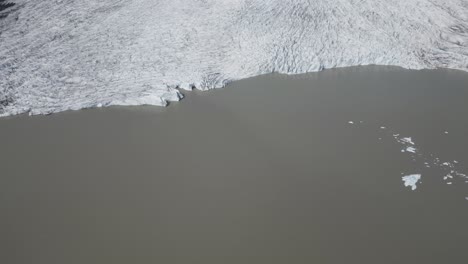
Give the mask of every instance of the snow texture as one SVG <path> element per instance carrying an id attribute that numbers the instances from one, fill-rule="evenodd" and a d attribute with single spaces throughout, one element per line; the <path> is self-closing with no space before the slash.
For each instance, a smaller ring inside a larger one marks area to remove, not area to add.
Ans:
<path id="1" fill-rule="evenodd" d="M 110 105 L 165 105 L 169 101 L 178 101 L 182 96 L 177 88 L 203 90 L 222 87 L 232 81 L 272 72 L 294 74 L 317 71 L 327 68 L 374 64 L 400 66 L 412 69 L 444 67 L 468 71 L 468 1 L 464 0 L 226 0 L 46 0 L 38 1 L 12 0 L 16 4 L 7 16 L 0 19 L 0 116 L 24 113 L 45 114 L 67 110 Z"/>

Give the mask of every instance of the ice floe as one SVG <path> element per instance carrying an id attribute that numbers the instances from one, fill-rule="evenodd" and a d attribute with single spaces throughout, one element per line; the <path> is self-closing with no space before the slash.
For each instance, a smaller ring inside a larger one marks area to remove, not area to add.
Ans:
<path id="1" fill-rule="evenodd" d="M 408 147 L 404 150 L 407 152 L 416 153 L 416 148 L 414 147 Z"/>
<path id="2" fill-rule="evenodd" d="M 417 184 L 418 182 L 421 178 L 421 174 L 413 174 L 411 175 L 403 176 L 402 178 L 405 187 L 411 187 L 411 191 L 412 189 L 413 191 L 417 189 Z"/>

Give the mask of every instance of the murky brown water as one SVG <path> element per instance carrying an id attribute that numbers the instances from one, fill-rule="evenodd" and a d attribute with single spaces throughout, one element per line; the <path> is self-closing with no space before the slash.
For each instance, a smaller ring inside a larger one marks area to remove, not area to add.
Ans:
<path id="1" fill-rule="evenodd" d="M 460 171 L 468 172 L 468 103 L 468 74 L 455 71 L 410 71 L 389 67 L 354 67 L 292 77 L 270 75 L 237 82 L 222 90 L 206 92 L 188 92 L 186 99 L 167 108 L 145 107 L 98 109 L 34 117 L 14 117 L 0 120 L 1 149 L 0 154 L 0 263 L 80 263 L 360 263 L 467 263 L 468 256 L 468 185 L 460 178 L 448 186 L 437 169 L 424 167 L 401 152 L 401 147 L 391 136 L 392 132 L 411 136 L 421 150 L 448 161 L 458 160 Z M 403 186 L 401 174 L 422 173 L 422 180 L 415 192 Z"/>

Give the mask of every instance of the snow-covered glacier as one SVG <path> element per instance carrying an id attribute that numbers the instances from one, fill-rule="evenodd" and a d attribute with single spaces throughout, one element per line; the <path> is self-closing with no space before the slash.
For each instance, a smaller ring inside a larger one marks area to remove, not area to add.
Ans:
<path id="1" fill-rule="evenodd" d="M 179 100 L 182 96 L 178 89 L 208 89 L 222 87 L 231 81 L 266 73 L 276 72 L 292 74 L 316 71 L 327 68 L 372 64 L 400 66 L 413 69 L 445 67 L 468 71 L 468 1 L 464 0 L 99 0 L 12 0 L 16 5 L 2 12 L 0 23 L 0 116 L 23 113 L 40 114 L 97 106 L 150 104 L 165 105 L 167 101 Z"/>

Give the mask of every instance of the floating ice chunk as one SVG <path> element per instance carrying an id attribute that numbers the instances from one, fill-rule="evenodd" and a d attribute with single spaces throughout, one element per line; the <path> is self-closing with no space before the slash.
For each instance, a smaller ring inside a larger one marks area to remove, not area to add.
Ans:
<path id="1" fill-rule="evenodd" d="M 407 147 L 406 150 L 407 152 L 416 153 L 416 151 L 417 149 L 413 147 Z"/>
<path id="2" fill-rule="evenodd" d="M 449 134 L 449 132 L 447 131 L 443 132 L 446 134 Z"/>
<path id="3" fill-rule="evenodd" d="M 354 124 L 354 122 L 352 121 L 347 122 L 350 124 Z"/>
<path id="4" fill-rule="evenodd" d="M 451 182 L 447 182 L 447 185 L 451 185 L 453 183 Z"/>
<path id="5" fill-rule="evenodd" d="M 382 126 L 381 125 L 380 129 L 386 129 L 386 127 Z"/>
<path id="6" fill-rule="evenodd" d="M 449 179 L 453 179 L 453 176 L 449 174 L 443 177 L 445 178 L 442 179 L 446 180 Z"/>
<path id="7" fill-rule="evenodd" d="M 421 179 L 421 174 L 414 174 L 410 175 L 404 176 L 402 178 L 405 187 L 411 187 L 411 190 L 416 190 L 418 181 Z"/>
<path id="8" fill-rule="evenodd" d="M 413 145 L 415 145 L 415 143 L 413 142 L 411 137 L 404 137 L 406 138 L 402 138 L 401 140 L 403 143 L 407 143 Z"/>

